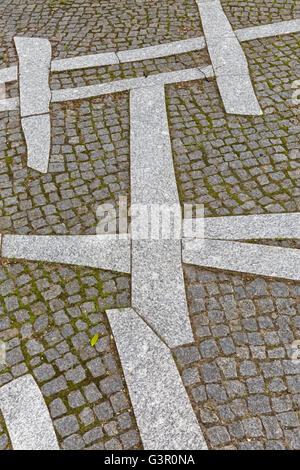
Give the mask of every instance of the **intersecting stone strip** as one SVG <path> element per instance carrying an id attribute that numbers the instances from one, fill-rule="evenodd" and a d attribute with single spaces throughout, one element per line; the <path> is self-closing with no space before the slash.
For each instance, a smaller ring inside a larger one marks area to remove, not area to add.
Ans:
<path id="1" fill-rule="evenodd" d="M 300 18 L 298 19 L 285 21 L 276 23 L 257 26 L 235 30 L 235 33 L 240 42 L 247 41 L 262 38 L 288 34 L 295 33 L 300 31 Z"/>
<path id="2" fill-rule="evenodd" d="M 14 450 L 59 450 L 57 439 L 53 427 L 49 412 L 39 388 L 31 375 L 26 375 L 16 379 L 0 388 L 0 405 L 12 444 Z"/>
<path id="3" fill-rule="evenodd" d="M 212 268 L 228 270 L 266 276 L 295 280 L 300 280 L 300 255 L 299 250 L 293 249 L 230 241 L 205 239 L 205 240 L 194 241 L 191 245 L 187 242 L 183 242 L 183 263 Z"/>
<path id="4" fill-rule="evenodd" d="M 216 77 L 217 82 L 226 112 L 232 114 L 261 115 L 262 111 L 256 98 L 250 77 L 246 57 L 223 10 L 219 0 L 197 0 L 198 7 L 206 40 L 208 50 Z"/>
<path id="5" fill-rule="evenodd" d="M 145 239 L 132 239 L 132 306 L 171 347 L 192 342 L 193 336 L 188 313 L 182 267 L 181 256 L 181 244 L 180 239 L 155 240 L 151 239 L 146 235 Z M 161 85 L 152 87 L 132 90 L 130 94 L 130 136 L 131 174 L 131 199 L 132 205 L 145 205 L 149 208 L 156 204 L 171 206 L 176 205 L 180 207 L 173 163 L 166 109 L 164 87 Z M 134 234 L 138 231 L 135 224 L 147 226 L 146 222 L 135 216 L 132 221 L 132 229 Z"/>
<path id="6" fill-rule="evenodd" d="M 20 101 L 21 117 L 40 114 L 49 113 L 49 106 L 51 98 L 51 94 L 49 84 L 49 77 L 51 58 L 51 45 L 48 39 L 15 37 L 14 40 L 19 60 L 19 75 Z"/>
<path id="7" fill-rule="evenodd" d="M 212 77 L 214 76 L 213 70 L 211 66 L 195 68 L 172 72 L 162 73 L 156 75 L 152 75 L 145 78 L 143 77 L 113 81 L 113 82 L 76 88 L 53 90 L 52 95 L 52 101 L 56 102 L 81 99 L 85 99 L 107 94 L 115 93 L 137 88 L 153 86 L 160 84 L 169 84 L 202 79 Z"/>
<path id="8" fill-rule="evenodd" d="M 176 365 L 170 351 L 133 309 L 107 310 L 108 316 L 119 354 L 132 403 L 135 415 L 145 450 L 205 450 L 206 446 L 202 433 L 177 369 Z"/>
<path id="9" fill-rule="evenodd" d="M 281 214 L 266 214 L 239 216 L 217 217 L 209 217 L 205 219 L 205 238 L 229 240 L 256 239 L 273 239 L 278 238 L 291 239 L 300 238 L 300 213 L 285 213 Z"/>
<path id="10" fill-rule="evenodd" d="M 2 256 L 9 258 L 13 258 L 69 264 L 92 267 L 125 273 L 130 273 L 130 244 L 129 240 L 120 240 L 113 238 L 109 235 L 81 235 L 57 236 L 53 235 L 49 236 L 28 235 L 4 235 L 2 242 Z"/>

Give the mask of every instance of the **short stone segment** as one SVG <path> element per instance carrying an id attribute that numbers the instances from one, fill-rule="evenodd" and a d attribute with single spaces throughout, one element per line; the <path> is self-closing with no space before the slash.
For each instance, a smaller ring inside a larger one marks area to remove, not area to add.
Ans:
<path id="1" fill-rule="evenodd" d="M 300 280 L 300 253 L 295 249 L 283 248 L 279 247 L 219 240 L 208 240 L 199 241 L 183 250 L 183 262 L 189 264 L 233 271 L 294 280 Z"/>
<path id="2" fill-rule="evenodd" d="M 26 375 L 16 379 L 0 388 L 0 408 L 3 414 L 12 444 L 14 450 L 57 450 L 59 449 L 57 440 L 49 413 L 40 390 L 36 383 L 31 375 Z"/>
<path id="3" fill-rule="evenodd" d="M 192 450 L 197 449 L 202 450 L 206 449 L 206 444 L 175 364 L 170 351 L 145 322 L 131 309 L 106 311 L 108 316 L 122 364 L 131 400 L 145 450 Z"/>

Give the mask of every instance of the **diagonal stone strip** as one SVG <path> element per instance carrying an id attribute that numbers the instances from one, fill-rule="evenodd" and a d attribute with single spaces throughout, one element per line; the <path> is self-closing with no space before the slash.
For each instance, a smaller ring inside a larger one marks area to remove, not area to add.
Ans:
<path id="1" fill-rule="evenodd" d="M 145 239 L 132 239 L 132 306 L 171 347 L 192 342 L 194 340 L 190 323 L 186 299 L 181 258 L 181 239 L 154 240 L 146 234 Z M 157 86 L 132 90 L 130 94 L 130 115 L 131 199 L 132 205 L 145 205 L 148 209 L 155 204 L 180 207 L 177 187 L 174 170 L 163 86 Z M 139 231 L 136 225 L 141 224 L 145 225 L 145 221 L 134 217 L 132 223 L 132 230 L 134 234 Z"/>
<path id="2" fill-rule="evenodd" d="M 145 450 L 203 450 L 207 449 L 202 433 L 170 351 L 167 347 L 133 309 L 121 309 L 106 311 L 114 335 L 138 426 Z"/>
<path id="3" fill-rule="evenodd" d="M 21 123 L 23 130 L 28 152 L 28 166 L 40 172 L 45 173 L 47 172 L 50 153 L 50 121 L 49 106 L 51 98 L 51 93 L 49 83 L 49 77 L 51 61 L 51 44 L 47 39 L 35 38 L 27 38 L 15 37 L 14 40 L 19 60 L 19 78 L 20 100 Z"/>
<path id="4" fill-rule="evenodd" d="M 3 414 L 6 425 L 11 441 L 14 450 L 59 450 L 57 439 L 53 427 L 51 418 L 43 397 L 39 388 L 31 375 L 25 375 L 10 382 L 10 383 L 0 387 L 0 408 Z"/>
<path id="5" fill-rule="evenodd" d="M 130 273 L 130 240 L 118 240 L 108 235 L 80 235 L 58 236 L 52 235 L 48 236 L 38 235 L 4 235 L 2 242 L 2 257 L 71 264 L 92 267 L 126 273 Z"/>
<path id="6" fill-rule="evenodd" d="M 281 214 L 266 214 L 239 216 L 217 217 L 209 217 L 205 219 L 205 238 L 229 240 L 255 239 L 294 238 L 300 238 L 300 213 L 285 213 Z"/>
<path id="7" fill-rule="evenodd" d="M 241 272 L 259 275 L 295 280 L 300 280 L 300 255 L 299 250 L 270 246 L 230 241 L 205 239 L 207 240 L 192 241 L 191 245 L 188 241 L 183 242 L 183 263 L 212 268 L 228 270 L 236 272 Z"/>
<path id="8" fill-rule="evenodd" d="M 244 53 L 235 34 L 223 10 L 219 0 L 196 0 L 198 7 L 206 40 L 208 50 L 216 77 L 217 82 L 226 112 L 232 114 L 255 115 L 261 115 L 262 111 L 257 100 L 251 81 L 248 68 L 248 64 Z"/>
<path id="9" fill-rule="evenodd" d="M 27 147 L 27 166 L 42 173 L 47 173 L 50 154 L 50 138 L 51 132 L 50 115 L 48 113 L 35 116 L 29 116 L 21 119 L 22 127 Z"/>

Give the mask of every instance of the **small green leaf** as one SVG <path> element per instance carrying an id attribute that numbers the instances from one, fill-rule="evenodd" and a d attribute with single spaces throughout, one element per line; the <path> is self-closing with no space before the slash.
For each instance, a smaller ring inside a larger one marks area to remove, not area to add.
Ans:
<path id="1" fill-rule="evenodd" d="M 91 346 L 94 346 L 97 342 L 99 338 L 99 334 L 95 334 L 91 341 Z"/>

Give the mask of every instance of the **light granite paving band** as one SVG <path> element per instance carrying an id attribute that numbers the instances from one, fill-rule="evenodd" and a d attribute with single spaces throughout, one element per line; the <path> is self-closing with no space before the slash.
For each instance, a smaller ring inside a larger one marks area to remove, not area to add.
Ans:
<path id="1" fill-rule="evenodd" d="M 248 64 L 244 53 L 235 34 L 223 10 L 219 0 L 197 0 L 198 7 L 204 32 L 208 50 L 216 77 L 217 82 L 226 112 L 230 114 L 255 115 L 261 115 L 262 111 L 257 100 L 251 81 L 248 68 Z"/>
<path id="2" fill-rule="evenodd" d="M 181 240 L 152 240 L 146 235 L 144 240 L 132 240 L 132 306 L 151 326 L 159 336 L 164 338 L 169 346 L 173 347 L 194 341 L 188 313 L 181 259 Z M 149 207 L 155 204 L 171 206 L 176 204 L 179 208 L 179 201 L 172 156 L 165 101 L 164 86 L 157 86 L 132 90 L 130 94 L 130 113 L 131 199 L 132 205 L 145 205 Z M 133 217 L 132 224 L 132 232 L 137 234 L 140 225 L 145 225 L 141 217 Z"/>
<path id="3" fill-rule="evenodd" d="M 191 250 L 187 242 L 183 242 L 183 263 L 195 265 L 203 267 L 207 267 L 247 273 L 293 280 L 300 280 L 300 255 L 299 250 L 272 246 L 230 241 L 205 239 L 199 242 L 199 249 L 194 241 Z"/>
<path id="4" fill-rule="evenodd" d="M 39 388 L 35 381 L 31 375 L 26 375 L 13 380 L 0 388 L 0 408 L 4 418 L 14 450 L 59 450 L 57 439 L 49 412 Z"/>
<path id="5" fill-rule="evenodd" d="M 272 239 L 276 238 L 289 239 L 293 239 L 300 238 L 300 213 L 284 213 L 280 214 L 265 214 L 241 216 L 215 217 L 209 217 L 205 219 L 205 238 L 214 239 L 232 240 L 253 239 Z"/>
<path id="6" fill-rule="evenodd" d="M 85 86 L 77 88 L 70 88 L 55 90 L 52 93 L 52 102 L 56 102 L 72 100 L 85 99 L 108 94 L 120 92 L 137 88 L 149 87 L 161 84 L 162 85 L 209 78 L 214 76 L 213 70 L 211 66 L 207 66 L 205 67 L 201 67 L 171 72 L 161 73 L 155 75 L 151 75 L 147 77 L 135 78 L 114 81 L 97 85 Z"/>
<path id="7" fill-rule="evenodd" d="M 51 132 L 50 113 L 25 117 L 21 121 L 24 134 L 27 146 L 27 166 L 42 173 L 46 173 L 48 169 L 49 158 L 50 154 L 50 138 Z"/>
<path id="8" fill-rule="evenodd" d="M 47 172 L 50 153 L 50 121 L 49 106 L 51 98 L 51 93 L 49 83 L 49 78 L 51 59 L 51 44 L 47 39 L 14 37 L 14 40 L 19 60 L 19 78 L 20 100 L 21 123 L 24 134 L 28 152 L 28 166 L 40 172 L 45 173 Z"/>
<path id="9" fill-rule="evenodd" d="M 13 258 L 61 263 L 105 269 L 119 272 L 130 273 L 130 244 L 129 240 L 118 240 L 114 239 L 109 235 L 73 235 L 64 236 L 14 235 L 4 235 L 2 238 L 2 256 L 9 258 Z"/>
<path id="10" fill-rule="evenodd" d="M 199 37 L 197 38 L 192 38 L 174 42 L 167 44 L 163 44 L 136 49 L 117 52 L 117 56 L 120 62 L 123 63 L 163 57 L 167 57 L 171 55 L 180 54 L 200 50 L 206 47 L 205 37 Z"/>
<path id="11" fill-rule="evenodd" d="M 177 369 L 176 365 L 170 351 L 167 347 L 133 309 L 107 310 L 108 318 L 114 335 L 134 410 L 135 415 L 145 450 L 203 450 L 207 449 L 202 433 Z"/>

